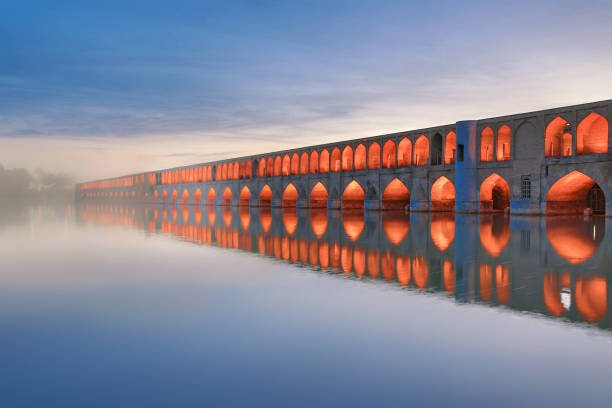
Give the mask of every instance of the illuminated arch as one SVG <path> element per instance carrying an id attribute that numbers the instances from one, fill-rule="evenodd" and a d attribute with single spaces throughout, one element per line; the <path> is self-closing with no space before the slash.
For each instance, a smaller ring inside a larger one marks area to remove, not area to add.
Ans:
<path id="1" fill-rule="evenodd" d="M 211 166 L 207 166 L 207 181 L 212 181 L 212 168 Z"/>
<path id="2" fill-rule="evenodd" d="M 294 153 L 291 158 L 291 163 L 290 174 L 293 175 L 298 175 L 299 173 L 300 164 L 299 161 L 300 161 L 299 157 L 297 153 Z"/>
<path id="3" fill-rule="evenodd" d="M 282 199 L 282 203 L 283 207 L 296 207 L 296 203 L 299 196 L 298 192 L 295 186 L 291 183 L 289 183 L 283 192 Z"/>
<path id="4" fill-rule="evenodd" d="M 496 173 L 493 173 L 482 182 L 480 189 L 480 211 L 503 211 L 510 206 L 510 189 L 506 180 Z"/>
<path id="5" fill-rule="evenodd" d="M 392 140 L 388 140 L 383 146 L 382 153 L 382 168 L 391 168 L 395 167 L 396 163 L 396 148 L 395 144 Z"/>
<path id="6" fill-rule="evenodd" d="M 455 220 L 453 214 L 435 213 L 431 215 L 430 230 L 432 242 L 441 251 L 445 251 L 451 245 L 454 240 L 455 234 Z"/>
<path id="7" fill-rule="evenodd" d="M 323 149 L 325 150 L 322 150 L 319 156 L 319 169 L 320 173 L 328 173 L 330 168 L 330 157 L 329 153 L 327 149 Z"/>
<path id="8" fill-rule="evenodd" d="M 233 173 L 232 178 L 235 179 L 239 179 L 240 177 L 240 166 L 239 162 L 235 162 L 233 166 Z M 231 164 L 230 165 L 231 167 Z"/>
<path id="9" fill-rule="evenodd" d="M 485 215 L 480 217 L 479 236 L 481 243 L 486 252 L 493 257 L 498 257 L 503 251 L 509 242 L 510 234 L 510 222 L 509 218 L 497 213 L 496 215 Z"/>
<path id="10" fill-rule="evenodd" d="M 245 177 L 247 178 L 251 178 L 253 177 L 252 168 L 252 162 L 249 160 L 248 160 L 245 165 Z"/>
<path id="11" fill-rule="evenodd" d="M 221 179 L 223 180 L 227 180 L 228 178 L 228 168 L 227 163 L 223 163 L 221 167 Z"/>
<path id="12" fill-rule="evenodd" d="M 184 189 L 182 196 L 182 204 L 183 206 L 187 205 L 188 200 L 190 196 L 189 191 L 186 189 Z"/>
<path id="13" fill-rule="evenodd" d="M 591 208 L 594 213 L 605 213 L 605 195 L 601 189 L 592 178 L 578 171 L 574 171 L 562 177 L 552 185 L 546 196 L 546 212 L 559 214 L 564 213 L 582 213 L 585 208 Z"/>
<path id="14" fill-rule="evenodd" d="M 216 199 L 216 192 L 213 187 L 211 187 L 208 192 L 207 197 L 208 204 L 210 205 L 214 204 L 214 200 Z"/>
<path id="15" fill-rule="evenodd" d="M 601 277 L 576 277 L 575 286 L 575 302 L 577 310 L 587 322 L 594 323 L 603 319 L 606 313 L 607 305 L 607 282 L 605 278 Z"/>
<path id="16" fill-rule="evenodd" d="M 308 174 L 309 170 L 309 159 L 308 154 L 307 152 L 303 152 L 300 159 L 300 174 Z"/>
<path id="17" fill-rule="evenodd" d="M 497 135 L 497 160 L 500 161 L 509 160 L 511 157 L 511 131 L 510 127 L 506 125 L 502 125 L 498 130 Z"/>
<path id="18" fill-rule="evenodd" d="M 363 231 L 365 225 L 365 221 L 364 217 L 363 212 L 356 212 L 351 211 L 347 212 L 342 212 L 342 222 L 344 230 L 348 238 L 353 242 L 357 241 Z"/>
<path id="19" fill-rule="evenodd" d="M 398 167 L 407 167 L 411 166 L 412 162 L 412 143 L 410 139 L 405 136 L 398 145 L 398 157 L 397 161 L 398 163 Z"/>
<path id="20" fill-rule="evenodd" d="M 175 204 L 178 197 L 178 193 L 176 189 L 175 188 L 172 192 L 171 200 L 173 205 Z M 120 198 L 121 196 L 124 193 L 121 193 Z"/>
<path id="21" fill-rule="evenodd" d="M 608 153 L 608 121 L 601 115 L 594 113 L 590 113 L 586 118 L 581 121 L 577 128 L 576 149 L 576 155 L 601 154 Z"/>
<path id="22" fill-rule="evenodd" d="M 259 195 L 260 206 L 269 206 L 271 205 L 271 201 L 273 197 L 273 193 L 270 187 L 266 184 L 262 188 Z"/>
<path id="23" fill-rule="evenodd" d="M 359 144 L 356 148 L 354 154 L 354 170 L 365 170 L 366 168 L 366 160 L 367 152 L 365 147 L 363 144 Z"/>
<path id="24" fill-rule="evenodd" d="M 421 135 L 415 142 L 414 147 L 414 161 L 413 159 L 414 166 L 423 166 L 427 165 L 429 158 L 429 141 L 425 135 Z"/>
<path id="25" fill-rule="evenodd" d="M 493 129 L 489 127 L 485 127 L 481 132 L 480 145 L 480 161 L 484 162 L 493 161 L 494 153 L 494 134 Z"/>
<path id="26" fill-rule="evenodd" d="M 162 195 L 162 201 L 165 201 L 167 199 L 168 195 L 168 194 L 167 190 L 163 190 Z"/>
<path id="27" fill-rule="evenodd" d="M 275 165 L 275 161 L 273 157 L 269 157 L 266 162 L 266 176 L 269 177 L 274 176 Z"/>
<path id="28" fill-rule="evenodd" d="M 330 170 L 333 172 L 339 172 L 341 169 L 341 154 L 339 148 L 335 147 L 332 151 L 330 158 Z"/>
<path id="29" fill-rule="evenodd" d="M 262 177 L 266 177 L 266 162 L 265 158 L 261 158 L 259 162 L 258 176 L 264 178 Z"/>
<path id="30" fill-rule="evenodd" d="M 369 146 L 368 151 L 368 169 L 376 169 L 380 168 L 380 146 L 376 141 Z"/>
<path id="31" fill-rule="evenodd" d="M 392 209 L 399 209 L 403 210 L 410 205 L 410 193 L 408 189 L 403 182 L 396 178 L 394 178 L 387 186 L 383 192 L 382 197 L 382 206 L 383 210 Z"/>
<path id="32" fill-rule="evenodd" d="M 286 176 L 290 175 L 291 169 L 291 160 L 289 155 L 287 154 L 286 153 L 283 157 L 282 162 L 282 170 L 281 174 L 284 176 Z"/>
<path id="33" fill-rule="evenodd" d="M 233 194 L 229 186 L 227 186 L 224 190 L 222 195 L 223 203 L 227 206 L 231 204 L 231 199 L 233 195 Z"/>
<path id="34" fill-rule="evenodd" d="M 603 240 L 605 233 L 605 221 L 597 216 L 586 220 L 578 217 L 546 217 L 546 236 L 550 244 L 556 253 L 572 265 L 583 263 L 592 257 Z"/>
<path id="35" fill-rule="evenodd" d="M 247 185 L 245 185 L 240 192 L 239 201 L 240 206 L 249 206 L 250 202 L 251 195 L 252 195 L 250 190 Z"/>
<path id="36" fill-rule="evenodd" d="M 347 185 L 342 195 L 342 208 L 364 208 L 365 193 L 363 189 L 357 181 L 353 180 Z"/>
<path id="37" fill-rule="evenodd" d="M 325 186 L 321 182 L 317 182 L 310 192 L 309 203 L 310 208 L 327 208 L 328 192 Z"/>
<path id="38" fill-rule="evenodd" d="M 432 186 L 431 191 L 431 211 L 453 211 L 455 204 L 455 188 L 452 182 L 447 178 L 442 176 L 436 180 Z"/>
<path id="39" fill-rule="evenodd" d="M 352 171 L 353 169 L 353 150 L 350 145 L 349 147 L 348 144 L 344 149 L 342 153 L 342 171 Z"/>
<path id="40" fill-rule="evenodd" d="M 444 152 L 444 164 L 454 164 L 456 159 L 456 134 L 454 131 L 450 131 L 446 136 Z"/>
<path id="41" fill-rule="evenodd" d="M 282 174 L 282 161 L 283 161 L 280 156 L 276 156 L 276 157 L 274 161 L 274 176 L 281 176 Z"/>
<path id="42" fill-rule="evenodd" d="M 310 174 L 317 174 L 319 171 L 319 156 L 318 151 L 314 150 L 311 152 L 310 159 Z"/>
<path id="43" fill-rule="evenodd" d="M 545 157 L 564 156 L 572 156 L 572 135 L 567 131 L 569 127 L 569 123 L 561 117 L 559 115 L 547 125 L 545 132 Z"/>
<path id="44" fill-rule="evenodd" d="M 199 205 L 202 195 L 202 190 L 201 192 L 200 188 L 197 188 L 194 194 L 194 202 L 196 206 Z"/>

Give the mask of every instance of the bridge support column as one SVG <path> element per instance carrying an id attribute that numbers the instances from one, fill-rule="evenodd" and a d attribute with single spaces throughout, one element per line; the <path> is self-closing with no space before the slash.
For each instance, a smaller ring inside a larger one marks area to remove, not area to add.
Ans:
<path id="1" fill-rule="evenodd" d="M 338 199 L 328 199 L 327 204 L 327 208 L 330 209 L 340 209 L 341 207 L 341 201 Z"/>
<path id="2" fill-rule="evenodd" d="M 381 210 L 382 206 L 381 205 L 381 201 L 379 200 L 365 200 L 364 205 L 364 210 L 368 211 L 371 210 Z"/>
<path id="3" fill-rule="evenodd" d="M 296 208 L 309 208 L 309 200 L 307 199 L 300 199 L 296 200 Z"/>
<path id="4" fill-rule="evenodd" d="M 260 205 L 259 199 L 253 198 L 252 197 L 249 201 L 249 206 L 252 207 L 259 207 Z"/>
<path id="5" fill-rule="evenodd" d="M 270 202 L 271 207 L 274 208 L 281 208 L 282 206 L 282 200 L 278 199 L 272 199 Z"/>
<path id="6" fill-rule="evenodd" d="M 457 157 L 455 165 L 455 212 L 472 213 L 479 211 L 480 203 L 479 196 L 477 167 L 478 163 L 477 144 L 477 136 L 476 131 L 477 125 L 477 121 L 461 121 L 456 123 Z"/>
<path id="7" fill-rule="evenodd" d="M 411 200 L 410 203 L 410 211 L 413 212 L 425 212 L 429 211 L 430 202 L 427 200 Z"/>

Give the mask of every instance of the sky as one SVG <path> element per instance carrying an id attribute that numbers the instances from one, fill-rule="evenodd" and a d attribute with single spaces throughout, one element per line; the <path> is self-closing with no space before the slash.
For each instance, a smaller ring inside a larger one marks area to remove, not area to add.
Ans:
<path id="1" fill-rule="evenodd" d="M 82 1 L 19 1 L 0 3 L 0 163 L 8 168 L 21 167 L 73 174 L 80 181 L 343 140 L 483 118 L 596 101 L 612 98 L 612 1 L 293 1 Z"/>

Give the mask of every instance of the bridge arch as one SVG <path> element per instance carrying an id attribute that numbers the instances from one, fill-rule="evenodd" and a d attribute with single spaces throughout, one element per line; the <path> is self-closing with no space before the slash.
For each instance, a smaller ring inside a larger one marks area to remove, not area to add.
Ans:
<path id="1" fill-rule="evenodd" d="M 224 190 L 222 196 L 224 206 L 228 206 L 231 205 L 231 199 L 233 195 L 231 188 L 228 185 Z"/>
<path id="2" fill-rule="evenodd" d="M 394 210 L 404 209 L 410 205 L 410 194 L 409 190 L 404 183 L 399 180 L 398 178 L 394 178 L 386 187 L 382 195 L 382 210 L 389 210 L 396 209 Z"/>
<path id="3" fill-rule="evenodd" d="M 384 143 L 382 151 L 382 168 L 392 168 L 396 167 L 396 146 L 393 140 L 389 139 Z"/>
<path id="4" fill-rule="evenodd" d="M 233 168 L 233 172 L 232 179 L 236 179 L 235 180 L 239 179 L 241 175 L 240 172 L 240 163 L 238 162 L 234 162 Z"/>
<path id="5" fill-rule="evenodd" d="M 362 187 L 356 180 L 352 180 L 346 187 L 342 195 L 342 208 L 352 209 L 364 207 L 365 193 Z"/>
<path id="6" fill-rule="evenodd" d="M 593 277 L 584 277 L 580 276 L 576 278 L 574 287 L 576 308 L 583 318 L 590 323 L 595 323 L 604 318 L 607 308 L 607 283 L 606 278 L 597 276 Z"/>
<path id="7" fill-rule="evenodd" d="M 398 145 L 398 167 L 407 167 L 411 166 L 412 162 L 412 142 L 408 137 L 404 137 Z"/>
<path id="8" fill-rule="evenodd" d="M 497 132 L 497 161 L 503 161 L 511 159 L 511 129 L 508 125 L 504 125 L 500 126 Z"/>
<path id="9" fill-rule="evenodd" d="M 202 194 L 202 192 L 200 188 L 197 188 L 194 193 L 194 205 L 199 206 L 201 200 Z"/>
<path id="10" fill-rule="evenodd" d="M 319 155 L 317 151 L 313 150 L 310 155 L 310 174 L 317 174 L 319 171 Z"/>
<path id="11" fill-rule="evenodd" d="M 320 182 L 317 182 L 312 189 L 310 193 L 309 200 L 309 206 L 312 208 L 327 208 L 328 192 L 324 184 Z"/>
<path id="12" fill-rule="evenodd" d="M 446 136 L 444 152 L 444 164 L 454 164 L 456 159 L 455 157 L 456 151 L 456 134 L 454 131 L 450 131 Z"/>
<path id="13" fill-rule="evenodd" d="M 263 207 L 269 207 L 271 206 L 271 202 L 273 198 L 273 194 L 272 190 L 268 184 L 265 184 L 262 188 L 259 194 L 259 198 L 260 206 Z"/>
<path id="14" fill-rule="evenodd" d="M 240 192 L 239 201 L 240 206 L 249 206 L 250 202 L 250 197 L 251 199 L 252 194 L 248 186 L 246 184 L 241 190 Z"/>
<path id="15" fill-rule="evenodd" d="M 608 121 L 602 116 L 596 113 L 590 113 L 587 117 L 582 120 L 578 126 L 577 130 L 576 145 L 576 155 L 601 154 L 608 153 L 608 135 L 609 131 L 608 126 Z"/>
<path id="16" fill-rule="evenodd" d="M 268 157 L 267 161 L 266 162 L 266 172 L 265 176 L 268 177 L 274 176 L 275 160 L 273 157 Z"/>
<path id="17" fill-rule="evenodd" d="M 545 157 L 566 156 L 572 156 L 572 135 L 570 132 L 570 127 L 568 122 L 561 116 L 558 116 L 548 124 L 545 131 Z"/>
<path id="18" fill-rule="evenodd" d="M 364 145 L 360 143 L 356 148 L 354 154 L 354 169 L 357 171 L 366 169 L 366 161 L 367 153 L 366 149 Z"/>
<path id="19" fill-rule="evenodd" d="M 414 158 L 413 162 L 415 166 L 426 166 L 428 162 L 429 158 L 429 141 L 425 135 L 420 135 L 417 139 L 414 146 Z"/>
<path id="20" fill-rule="evenodd" d="M 297 190 L 295 186 L 290 182 L 285 188 L 283 192 L 282 199 L 282 206 L 288 208 L 296 208 L 297 202 L 299 195 Z"/>
<path id="21" fill-rule="evenodd" d="M 440 176 L 433 184 L 431 188 L 430 198 L 432 211 L 453 211 L 455 204 L 455 186 L 449 179 L 444 176 Z"/>
<path id="22" fill-rule="evenodd" d="M 380 167 L 380 145 L 376 142 L 374 142 L 369 146 L 368 151 L 368 169 L 379 169 Z"/>
<path id="23" fill-rule="evenodd" d="M 265 158 L 261 158 L 258 165 L 258 176 L 262 178 L 265 177 L 266 177 L 266 162 Z"/>
<path id="24" fill-rule="evenodd" d="M 248 160 L 245 165 L 245 177 L 250 179 L 251 178 L 253 177 L 253 173 L 252 171 L 253 165 L 251 161 L 252 160 Z M 255 167 L 257 166 L 257 162 L 255 159 Z"/>
<path id="25" fill-rule="evenodd" d="M 351 146 L 347 145 L 344 149 L 342 153 L 342 171 L 352 171 L 353 169 L 353 150 Z"/>
<path id="26" fill-rule="evenodd" d="M 181 201 L 182 205 L 185 206 L 187 205 L 188 201 L 188 200 L 190 196 L 189 192 L 187 188 L 185 188 L 182 194 Z"/>
<path id="27" fill-rule="evenodd" d="M 330 169 L 330 155 L 328 150 L 327 149 L 323 149 L 320 154 L 319 157 L 319 169 L 320 173 L 328 173 Z"/>
<path id="28" fill-rule="evenodd" d="M 163 190 L 162 195 L 162 201 L 165 201 L 166 200 L 168 196 L 168 192 L 167 190 Z"/>
<path id="29" fill-rule="evenodd" d="M 280 155 L 277 155 L 275 159 L 274 160 L 274 176 L 281 176 L 282 172 L 282 160 Z"/>
<path id="30" fill-rule="evenodd" d="M 309 173 L 309 159 L 308 154 L 307 152 L 303 152 L 300 159 L 300 169 L 299 173 L 303 175 Z"/>
<path id="31" fill-rule="evenodd" d="M 281 175 L 284 176 L 289 176 L 291 171 L 291 160 L 289 155 L 285 154 L 283 157 L 282 162 L 282 168 Z"/>
<path id="32" fill-rule="evenodd" d="M 340 172 L 341 168 L 341 153 L 338 147 L 335 147 L 332 151 L 330 158 L 330 170 L 333 172 Z"/>
<path id="33" fill-rule="evenodd" d="M 480 140 L 480 161 L 488 162 L 493 160 L 494 152 L 494 133 L 492 128 L 487 126 L 481 131 Z"/>
<path id="34" fill-rule="evenodd" d="M 482 182 L 480 189 L 480 211 L 502 211 L 510 206 L 510 189 L 506 180 L 497 173 L 493 173 Z"/>
<path id="35" fill-rule="evenodd" d="M 178 197 L 178 193 L 176 189 L 175 188 L 172 192 L 171 201 L 173 206 L 174 204 L 175 206 L 176 201 Z M 122 197 L 123 193 L 122 191 L 120 194 L 120 198 Z"/>
<path id="36" fill-rule="evenodd" d="M 577 171 L 573 171 L 559 179 L 551 186 L 546 195 L 546 213 L 552 214 L 557 213 L 581 213 L 587 208 L 591 208 L 595 214 L 604 214 L 606 198 L 603 191 L 597 183 L 592 178 L 581 172 Z"/>

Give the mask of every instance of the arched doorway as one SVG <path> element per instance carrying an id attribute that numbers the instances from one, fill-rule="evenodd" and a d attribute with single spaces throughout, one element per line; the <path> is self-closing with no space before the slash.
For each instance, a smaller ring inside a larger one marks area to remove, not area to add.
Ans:
<path id="1" fill-rule="evenodd" d="M 425 135 L 421 135 L 416 141 L 414 145 L 414 158 L 413 162 L 415 166 L 423 166 L 427 165 L 429 157 L 429 141 Z"/>
<path id="2" fill-rule="evenodd" d="M 297 200 L 299 195 L 297 190 L 293 184 L 289 183 L 286 187 L 283 193 L 282 202 L 282 206 L 286 208 L 295 208 L 297 204 Z"/>
<path id="3" fill-rule="evenodd" d="M 383 192 L 382 199 L 382 210 L 403 210 L 410 205 L 410 193 L 407 187 L 398 178 L 394 178 L 387 186 Z"/>
<path id="4" fill-rule="evenodd" d="M 361 209 L 364 207 L 365 193 L 363 189 L 357 181 L 353 180 L 347 186 L 344 191 L 342 195 L 342 208 L 350 208 Z"/>
<path id="5" fill-rule="evenodd" d="M 503 211 L 510 206 L 510 189 L 508 183 L 500 176 L 497 173 L 493 173 L 482 182 L 480 189 L 480 212 L 495 211 Z"/>
<path id="6" fill-rule="evenodd" d="M 591 208 L 594 213 L 601 214 L 605 213 L 605 197 L 603 192 L 593 179 L 582 173 L 577 171 L 574 171 L 562 177 L 552 185 L 546 196 L 546 214 L 560 214 L 583 213 L 586 208 Z"/>
<path id="7" fill-rule="evenodd" d="M 226 187 L 222 195 L 223 201 L 224 206 L 230 206 L 231 204 L 231 199 L 233 195 L 233 194 L 229 186 L 227 187 Z"/>
<path id="8" fill-rule="evenodd" d="M 569 123 L 560 116 L 550 122 L 546 128 L 545 133 L 545 157 L 564 156 L 572 156 L 572 135 L 569 128 Z"/>
<path id="9" fill-rule="evenodd" d="M 251 194 L 252 196 L 250 189 L 245 185 L 242 189 L 240 193 L 239 200 L 239 205 L 242 206 L 248 207 L 250 202 Z"/>
<path id="10" fill-rule="evenodd" d="M 271 205 L 271 201 L 273 197 L 273 193 L 270 187 L 266 184 L 261 190 L 259 196 L 260 207 L 270 207 Z"/>
<path id="11" fill-rule="evenodd" d="M 442 176 L 436 180 L 432 186 L 430 195 L 431 205 L 431 211 L 454 211 L 455 203 L 455 188 L 453 183 L 446 177 Z"/>
<path id="12" fill-rule="evenodd" d="M 309 204 L 310 208 L 327 208 L 328 192 L 325 186 L 321 182 L 317 182 L 311 191 L 309 199 Z"/>

